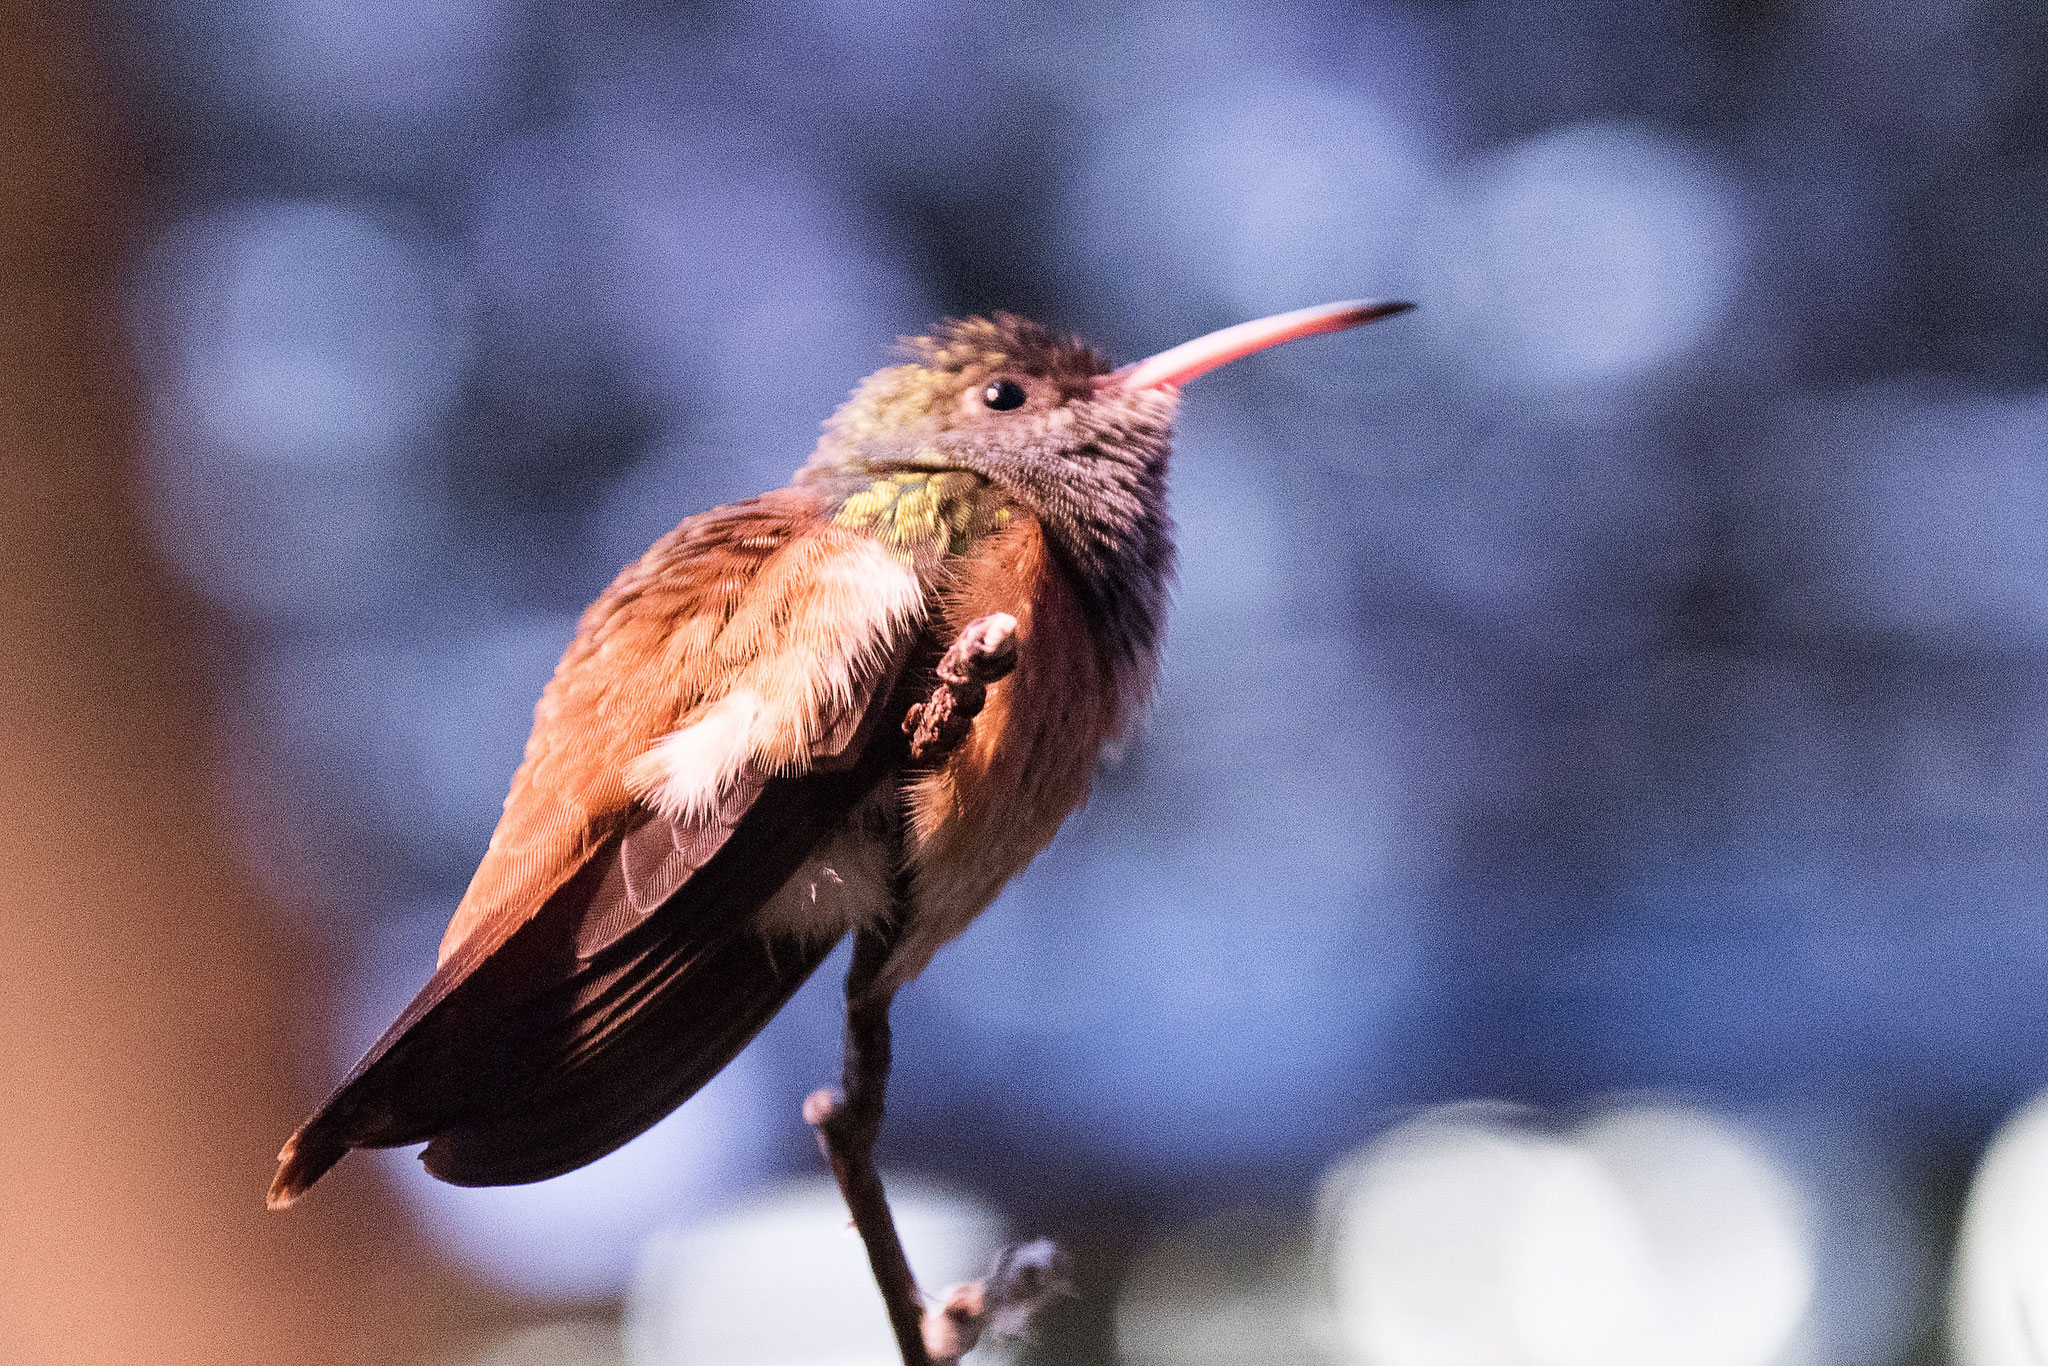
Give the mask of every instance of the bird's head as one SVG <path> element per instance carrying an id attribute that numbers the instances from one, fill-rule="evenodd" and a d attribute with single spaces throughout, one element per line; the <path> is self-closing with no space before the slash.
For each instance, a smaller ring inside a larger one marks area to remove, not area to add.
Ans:
<path id="1" fill-rule="evenodd" d="M 1411 304 L 1349 301 L 1281 314 L 1219 330 L 1117 370 L 1086 345 L 1009 314 L 945 322 L 928 335 L 903 342 L 904 363 L 870 374 L 826 424 L 824 435 L 798 480 L 847 482 L 915 471 L 972 474 L 1033 513 L 1084 581 L 1113 598 L 1133 579 L 1163 581 L 1173 559 L 1164 488 L 1172 426 L 1182 384 L 1229 361 L 1282 342 L 1356 326 L 1405 311 Z"/>
<path id="2" fill-rule="evenodd" d="M 1152 483 L 1164 470 L 1181 384 L 1224 363 L 1278 343 L 1356 326 L 1404 311 L 1406 303 L 1345 302 L 1295 311 L 1225 328 L 1118 370 L 1079 340 L 1058 337 L 1029 320 L 1005 313 L 944 322 L 928 336 L 905 339 L 904 362 L 870 375 L 831 419 L 806 473 L 947 470 L 974 473 L 1018 497 L 1044 517 L 1074 502 L 1127 494 Z"/>

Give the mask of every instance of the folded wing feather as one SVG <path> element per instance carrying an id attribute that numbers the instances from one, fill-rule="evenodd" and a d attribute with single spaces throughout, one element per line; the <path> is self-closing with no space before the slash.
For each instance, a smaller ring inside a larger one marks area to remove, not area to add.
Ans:
<path id="1" fill-rule="evenodd" d="M 473 1183 L 530 1180 L 584 1163 L 642 1130 L 706 1081 L 751 1038 L 831 947 L 813 943 L 782 951 L 748 932 L 750 918 L 873 789 L 887 762 L 867 739 L 925 614 L 915 572 L 866 535 L 824 522 L 806 491 L 785 490 L 689 520 L 625 571 L 591 608 L 537 707 L 534 730 L 490 846 L 444 937 L 438 969 L 422 993 L 283 1151 L 272 1204 L 288 1203 L 350 1148 L 435 1140 L 428 1163 L 440 1176 Z"/>

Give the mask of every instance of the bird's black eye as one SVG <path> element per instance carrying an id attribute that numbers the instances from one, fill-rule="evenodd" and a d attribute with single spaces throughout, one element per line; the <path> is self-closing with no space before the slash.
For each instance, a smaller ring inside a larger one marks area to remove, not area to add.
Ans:
<path id="1" fill-rule="evenodd" d="M 1023 405 L 1027 397 L 1024 388 L 1015 381 L 1007 378 L 993 381 L 982 391 L 982 400 L 988 408 L 999 411 L 1013 410 Z"/>

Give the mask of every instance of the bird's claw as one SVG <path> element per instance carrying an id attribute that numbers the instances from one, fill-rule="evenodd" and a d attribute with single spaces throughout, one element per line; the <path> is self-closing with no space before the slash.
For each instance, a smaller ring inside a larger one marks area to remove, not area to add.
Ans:
<path id="1" fill-rule="evenodd" d="M 913 762 L 926 763 L 942 758 L 964 739 L 986 701 L 986 688 L 1009 674 L 1015 668 L 1017 620 L 1012 614 L 998 612 L 975 619 L 960 632 L 935 669 L 940 682 L 926 701 L 909 708 L 902 726 L 911 737 L 910 752 Z"/>

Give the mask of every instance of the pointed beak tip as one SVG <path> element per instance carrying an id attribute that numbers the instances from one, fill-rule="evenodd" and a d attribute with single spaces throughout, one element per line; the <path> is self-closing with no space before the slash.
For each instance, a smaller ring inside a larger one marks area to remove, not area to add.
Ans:
<path id="1" fill-rule="evenodd" d="M 1289 341 L 1348 329 L 1411 311 L 1417 305 L 1405 300 L 1385 301 L 1353 300 L 1303 309 L 1228 327 L 1195 339 L 1102 377 L 1100 383 L 1114 382 L 1128 389 L 1175 388 L 1189 380 L 1240 357 Z"/>
<path id="2" fill-rule="evenodd" d="M 1360 300 L 1327 306 L 1327 314 L 1321 326 L 1306 331 L 1301 335 L 1314 335 L 1326 331 L 1340 331 L 1391 318 L 1414 310 L 1417 306 L 1415 302 L 1404 300 Z"/>

